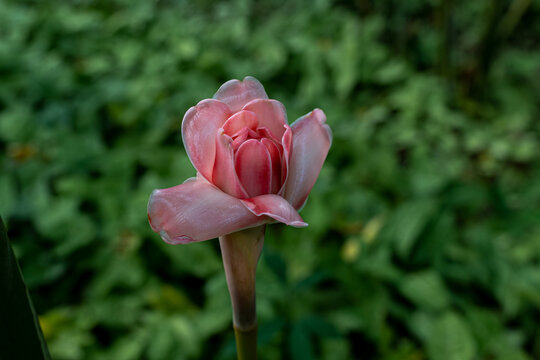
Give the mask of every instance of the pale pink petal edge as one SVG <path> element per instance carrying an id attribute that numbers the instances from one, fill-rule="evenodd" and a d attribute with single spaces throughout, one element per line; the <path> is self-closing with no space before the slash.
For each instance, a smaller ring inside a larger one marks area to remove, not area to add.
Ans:
<path id="1" fill-rule="evenodd" d="M 309 225 L 303 220 L 296 210 L 285 199 L 278 195 L 270 194 L 262 195 L 248 199 L 242 200 L 241 201 L 249 211 L 258 216 L 265 215 L 287 225 L 295 227 L 305 227 Z"/>
<path id="2" fill-rule="evenodd" d="M 269 99 L 262 84 L 255 78 L 251 76 L 246 76 L 242 81 L 235 79 L 229 80 L 222 85 L 215 94 L 214 98 L 227 104 L 234 113 L 242 109 L 246 104 L 255 99 Z"/>

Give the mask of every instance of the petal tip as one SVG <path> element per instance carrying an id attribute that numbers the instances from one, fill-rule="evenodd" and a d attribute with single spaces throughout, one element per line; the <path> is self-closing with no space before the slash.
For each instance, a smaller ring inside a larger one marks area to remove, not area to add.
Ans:
<path id="1" fill-rule="evenodd" d="M 326 119 L 327 121 L 326 115 L 323 110 L 317 108 L 312 111 L 311 115 L 313 115 L 326 132 L 327 134 L 328 139 L 331 145 L 332 141 L 333 135 L 330 127 L 326 123 Z"/>
<path id="2" fill-rule="evenodd" d="M 256 78 L 252 76 L 248 75 L 243 78 L 242 83 L 247 84 L 252 83 L 249 85 L 253 86 L 258 89 L 261 88 L 264 92 L 264 87 L 260 81 Z"/>
<path id="3" fill-rule="evenodd" d="M 326 122 L 326 116 L 323 110 L 319 109 L 320 108 L 316 108 L 312 111 L 312 115 L 315 117 L 316 117 L 320 124 L 325 124 Z"/>
<path id="4" fill-rule="evenodd" d="M 293 221 L 286 225 L 289 225 L 298 228 L 303 228 L 308 226 L 309 224 L 305 222 L 301 221 Z"/>
<path id="5" fill-rule="evenodd" d="M 246 80 L 250 81 L 254 81 L 259 82 L 255 77 L 248 75 L 249 76 L 245 76 L 243 79 L 243 81 L 247 81 Z"/>
<path id="6" fill-rule="evenodd" d="M 242 81 L 234 79 L 228 81 L 223 84 L 214 95 L 214 99 L 219 100 L 227 104 L 233 112 L 237 112 L 242 109 L 243 106 L 253 99 L 269 99 L 262 84 L 256 79 L 250 76 L 246 76 Z"/>

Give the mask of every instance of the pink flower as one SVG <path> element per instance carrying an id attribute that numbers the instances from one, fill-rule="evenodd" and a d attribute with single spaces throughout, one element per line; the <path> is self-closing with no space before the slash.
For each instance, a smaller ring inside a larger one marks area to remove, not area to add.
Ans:
<path id="1" fill-rule="evenodd" d="M 279 101 L 269 99 L 262 85 L 254 77 L 246 77 L 243 81 L 231 80 L 222 85 L 212 99 L 206 99 L 189 109 L 182 122 L 182 137 L 187 153 L 197 172 L 197 177 L 189 179 L 184 183 L 170 188 L 154 190 L 148 203 L 148 216 L 151 227 L 168 243 L 179 244 L 206 240 L 270 222 L 277 221 L 296 227 L 308 226 L 297 212 L 304 204 L 317 178 L 331 144 L 331 133 L 322 110 L 316 109 L 288 125 L 285 108 Z"/>

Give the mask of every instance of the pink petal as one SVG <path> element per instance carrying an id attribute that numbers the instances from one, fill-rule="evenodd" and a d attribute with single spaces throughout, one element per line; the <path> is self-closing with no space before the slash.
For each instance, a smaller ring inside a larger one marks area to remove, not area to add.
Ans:
<path id="1" fill-rule="evenodd" d="M 282 103 L 276 100 L 262 99 L 258 99 L 252 101 L 245 105 L 243 109 L 251 111 L 257 115 L 257 119 L 259 123 L 259 127 L 267 127 L 276 138 L 281 138 L 285 130 L 284 125 L 288 125 L 285 108 Z"/>
<path id="2" fill-rule="evenodd" d="M 298 119 L 292 126 L 292 151 L 289 166 L 288 178 L 286 183 L 285 198 L 291 203 L 294 208 L 299 209 L 305 202 L 319 174 L 331 144 L 332 136 L 330 128 L 325 123 L 326 117 L 323 111 L 319 109 L 315 109 L 310 113 Z"/>
<path id="3" fill-rule="evenodd" d="M 239 146 L 249 138 L 258 139 L 261 137 L 258 133 L 251 129 L 246 127 L 242 129 L 236 133 L 233 142 L 233 147 L 235 151 L 237 150 Z"/>
<path id="4" fill-rule="evenodd" d="M 271 160 L 272 179 L 271 180 L 270 193 L 274 194 L 278 192 L 281 186 L 281 158 L 279 149 L 277 145 L 272 141 L 264 137 L 261 141 L 262 144 L 265 145 L 270 156 Z"/>
<path id="5" fill-rule="evenodd" d="M 211 99 L 207 99 L 200 102 L 195 106 L 189 109 L 183 118 L 182 127 L 182 137 L 188 156 L 195 167 L 206 179 L 211 180 L 215 156 L 215 138 L 217 131 L 231 115 L 231 112 L 227 105 L 217 100 Z"/>
<path id="6" fill-rule="evenodd" d="M 247 128 L 244 128 L 237 133 L 235 138 L 234 139 L 232 144 L 233 146 L 234 151 L 236 151 L 241 144 L 247 140 L 249 133 L 251 130 Z"/>
<path id="7" fill-rule="evenodd" d="M 259 225 L 267 221 L 264 217 L 257 217 L 251 212 L 237 199 L 223 192 L 211 184 L 202 179 L 191 179 L 185 183 L 171 188 L 154 190 L 151 195 L 148 205 L 148 217 L 152 229 L 160 234 L 163 240 L 171 244 L 182 244 L 206 240 L 247 228 Z"/>
<path id="8" fill-rule="evenodd" d="M 256 114 L 250 111 L 240 111 L 232 116 L 224 123 L 223 128 L 226 134 L 230 136 L 234 136 L 235 135 L 244 128 L 251 129 L 255 131 L 258 125 Z"/>
<path id="9" fill-rule="evenodd" d="M 289 169 L 290 156 L 292 148 L 292 132 L 291 128 L 287 125 L 285 125 L 286 130 L 282 138 L 281 145 L 282 143 L 283 152 L 281 161 L 281 180 L 282 186 L 277 195 L 283 196 L 285 189 L 288 177 Z"/>
<path id="10" fill-rule="evenodd" d="M 212 175 L 212 183 L 230 195 L 239 198 L 247 198 L 249 197 L 240 182 L 236 172 L 234 159 L 233 144 L 232 140 L 229 136 L 225 134 L 223 129 L 219 129 L 216 135 L 216 153 L 215 162 Z"/>
<path id="11" fill-rule="evenodd" d="M 303 221 L 303 220 L 295 209 L 291 205 L 289 202 L 280 196 L 272 194 L 265 194 L 267 195 L 262 195 L 248 199 L 242 200 L 241 201 L 252 213 L 258 216 L 265 215 L 291 226 L 298 227 L 305 227 L 309 225 Z"/>
<path id="12" fill-rule="evenodd" d="M 259 140 L 251 139 L 244 142 L 238 149 L 235 155 L 235 164 L 236 172 L 241 183 L 249 196 L 250 197 L 266 194 L 270 192 L 271 176 L 271 159 L 266 147 Z"/>
<path id="13" fill-rule="evenodd" d="M 261 83 L 256 79 L 250 76 L 246 76 L 243 81 L 236 80 L 236 79 L 228 81 L 220 87 L 214 96 L 214 99 L 220 100 L 229 106 L 233 113 L 241 110 L 243 106 L 252 100 L 257 99 L 269 99 Z"/>

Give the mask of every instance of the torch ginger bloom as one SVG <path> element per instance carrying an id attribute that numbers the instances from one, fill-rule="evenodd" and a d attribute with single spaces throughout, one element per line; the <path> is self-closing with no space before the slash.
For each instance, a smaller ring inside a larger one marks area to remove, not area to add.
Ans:
<path id="1" fill-rule="evenodd" d="M 182 137 L 187 153 L 197 172 L 197 177 L 189 179 L 184 183 L 170 188 L 155 190 L 151 195 L 148 206 L 148 216 L 152 229 L 160 234 L 163 240 L 171 244 L 182 244 L 206 240 L 276 221 L 296 227 L 308 226 L 297 212 L 304 204 L 318 176 L 331 144 L 332 135 L 323 111 L 317 108 L 288 126 L 285 108 L 279 101 L 269 99 L 262 85 L 254 77 L 246 77 L 243 81 L 231 80 L 222 85 L 212 99 L 204 99 L 186 112 L 182 124 Z"/>
<path id="2" fill-rule="evenodd" d="M 201 101 L 185 114 L 182 125 L 182 137 L 188 156 L 197 170 L 197 177 L 189 179 L 183 184 L 168 189 L 154 190 L 148 204 L 148 216 L 152 229 L 160 234 L 164 241 L 171 244 L 184 244 L 219 237 L 226 278 L 231 298 L 238 356 L 239 360 L 256 360 L 257 326 L 255 303 L 255 282 L 256 266 L 262 250 L 266 223 L 278 221 L 296 227 L 308 226 L 297 212 L 304 204 L 318 176 L 331 144 L 331 130 L 325 123 L 326 117 L 322 110 L 315 109 L 289 126 L 283 105 L 278 101 L 269 99 L 262 85 L 253 77 L 246 77 L 243 81 L 231 80 L 222 85 L 213 98 Z"/>

